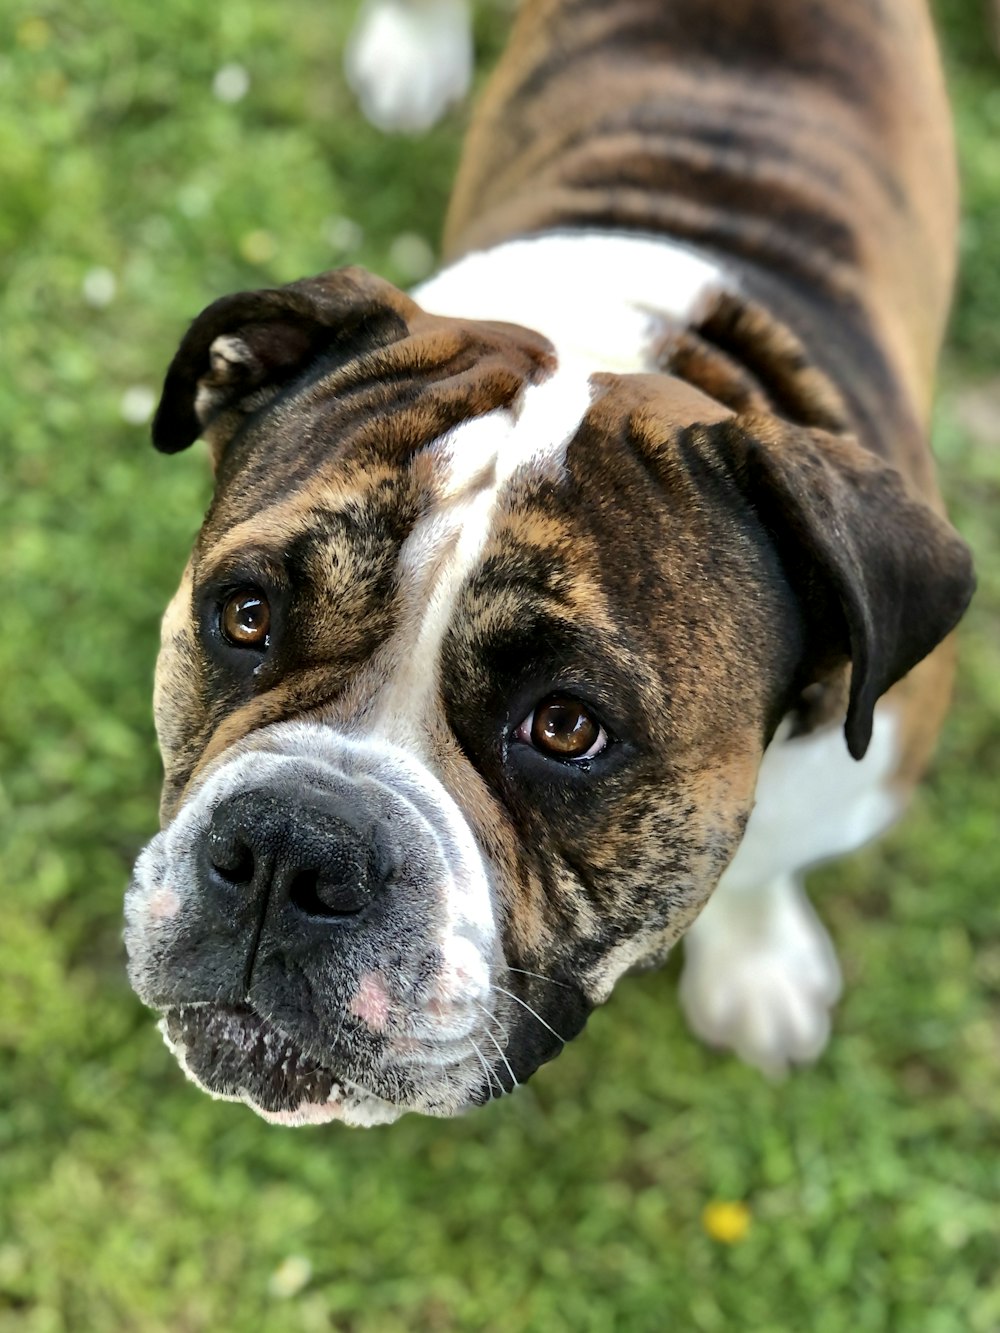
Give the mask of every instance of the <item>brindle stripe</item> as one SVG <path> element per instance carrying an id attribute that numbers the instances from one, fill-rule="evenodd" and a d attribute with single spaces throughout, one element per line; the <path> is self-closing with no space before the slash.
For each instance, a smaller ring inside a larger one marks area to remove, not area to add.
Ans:
<path id="1" fill-rule="evenodd" d="M 593 63 L 598 74 L 618 63 L 633 71 L 655 61 L 664 71 L 701 65 L 704 72 L 739 69 L 750 75 L 763 70 L 777 70 L 815 84 L 827 84 L 839 94 L 861 105 L 872 102 L 872 89 L 885 74 L 878 41 L 873 41 L 872 24 L 884 29 L 878 36 L 884 43 L 896 37 L 888 10 L 872 5 L 851 8 L 850 0 L 841 0 L 841 9 L 805 5 L 760 4 L 758 0 L 728 0 L 721 15 L 719 5 L 709 0 L 693 3 L 676 0 L 632 0 L 609 5 L 606 0 L 532 0 L 534 35 L 544 32 L 544 41 L 538 41 L 534 59 L 523 63 L 524 73 L 512 79 L 508 95 L 515 104 L 535 100 L 551 82 L 564 80 L 569 62 L 582 66 Z M 531 27 L 526 14 L 515 42 Z"/>
<path id="2" fill-rule="evenodd" d="M 844 401 L 830 380 L 809 361 L 804 345 L 762 305 L 722 292 L 707 302 L 705 311 L 692 327 L 667 331 L 657 356 L 658 365 L 739 411 L 761 410 L 774 412 L 792 422 L 841 433 L 849 428 Z"/>

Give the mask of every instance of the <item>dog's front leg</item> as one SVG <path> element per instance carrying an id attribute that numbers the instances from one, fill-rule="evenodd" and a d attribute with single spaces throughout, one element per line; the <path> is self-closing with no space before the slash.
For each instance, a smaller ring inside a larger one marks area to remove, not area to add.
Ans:
<path id="1" fill-rule="evenodd" d="M 420 133 L 434 124 L 451 104 L 465 97 L 471 82 L 473 63 L 471 24 L 466 0 L 365 0 L 345 54 L 345 74 L 367 118 L 381 130 Z"/>

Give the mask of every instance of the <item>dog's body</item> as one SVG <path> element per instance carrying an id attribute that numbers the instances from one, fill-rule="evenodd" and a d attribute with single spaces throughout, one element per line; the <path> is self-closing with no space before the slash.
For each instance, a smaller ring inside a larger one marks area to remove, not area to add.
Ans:
<path id="1" fill-rule="evenodd" d="M 798 887 L 803 867 L 861 844 L 894 819 L 928 756 L 947 703 L 952 663 L 946 637 L 972 592 L 968 555 L 945 521 L 925 441 L 932 375 L 948 303 L 954 252 L 954 165 L 937 55 L 919 0 L 620 0 L 536 0 L 525 6 L 469 137 L 446 231 L 451 264 L 411 299 L 357 270 L 217 302 L 194 324 L 170 370 L 153 434 L 160 448 L 181 449 L 204 429 L 217 460 L 218 493 L 164 628 L 156 712 L 166 767 L 164 830 L 140 858 L 127 905 L 132 978 L 192 1076 L 217 1095 L 240 1097 L 274 1119 L 376 1121 L 413 1108 L 445 1114 L 512 1087 L 574 1034 L 627 968 L 658 961 L 689 926 L 683 1000 L 695 1029 L 769 1068 L 819 1051 L 839 982 L 833 952 Z"/>

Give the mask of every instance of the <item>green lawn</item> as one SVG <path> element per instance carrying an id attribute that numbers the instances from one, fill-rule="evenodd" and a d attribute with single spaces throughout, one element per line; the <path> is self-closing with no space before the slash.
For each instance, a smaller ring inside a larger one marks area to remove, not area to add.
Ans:
<path id="1" fill-rule="evenodd" d="M 978 551 L 982 590 L 964 628 L 958 700 L 933 773 L 904 826 L 881 846 L 814 877 L 816 895 L 837 939 L 849 983 L 831 1049 L 819 1065 L 778 1086 L 700 1047 L 683 1031 L 675 996 L 676 969 L 626 982 L 582 1037 L 518 1096 L 454 1123 L 409 1118 L 389 1129 L 280 1131 L 188 1087 L 124 980 L 120 897 L 133 854 L 154 829 L 159 775 L 148 702 L 158 623 L 209 493 L 201 451 L 170 460 L 151 451 L 140 417 L 185 321 L 217 294 L 358 260 L 404 284 L 416 276 L 420 237 L 435 243 L 462 119 L 417 142 L 383 138 L 361 123 L 341 83 L 338 54 L 354 5 L 265 0 L 39 0 L 34 8 L 9 0 L 0 13 L 0 570 L 0 1333 L 415 1331 L 749 1330 L 992 1333 L 1000 1329 L 1000 829 L 1000 378 L 1000 173 L 1000 70 L 974 0 L 941 0 L 966 176 L 965 268 L 941 397 L 936 440 L 956 521 Z M 707 1234 L 702 1211 L 712 1201 L 744 1201 L 752 1220 L 745 1238 L 729 1245 Z M 250 93 L 236 104 L 212 96 L 215 71 L 234 61 L 250 72 Z M 500 4 L 479 11 L 481 47 L 493 52 L 504 28 Z"/>

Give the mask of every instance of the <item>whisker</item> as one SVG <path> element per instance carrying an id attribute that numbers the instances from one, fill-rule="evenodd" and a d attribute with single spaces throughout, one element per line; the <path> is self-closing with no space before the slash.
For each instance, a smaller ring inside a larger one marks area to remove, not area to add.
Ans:
<path id="1" fill-rule="evenodd" d="M 335 1050 L 338 1043 L 343 1032 L 348 1015 L 347 1007 L 346 1003 L 340 1006 L 340 1013 L 338 1027 L 331 1043 L 331 1050 Z"/>
<path id="2" fill-rule="evenodd" d="M 524 969 L 511 967 L 507 965 L 503 965 L 506 971 L 517 973 L 541 980 L 555 986 L 566 989 L 574 989 L 566 983 L 563 983 L 552 978 Z"/>
<path id="3" fill-rule="evenodd" d="M 520 1086 L 507 1057 L 505 1053 L 491 1032 L 487 1030 L 484 1035 L 486 1035 L 495 1047 L 509 1074 L 512 1080 L 513 1086 L 515 1088 Z"/>
<path id="4" fill-rule="evenodd" d="M 473 1000 L 475 1004 L 489 1021 L 496 1025 L 505 1046 L 509 1043 L 510 1037 L 509 1031 L 496 1014 L 492 1012 L 477 1000 Z M 486 1029 L 484 1035 L 488 1036 L 494 1045 L 507 1068 L 515 1087 L 520 1085 L 506 1056 L 505 1051 L 491 1031 Z"/>
<path id="5" fill-rule="evenodd" d="M 505 1042 L 509 1042 L 510 1036 L 509 1031 L 496 1014 L 492 1012 L 478 1000 L 473 1000 L 476 1006 L 490 1022 L 494 1023 L 499 1031 L 501 1036 Z"/>
<path id="6" fill-rule="evenodd" d="M 489 1065 L 475 1041 L 470 1037 L 471 1044 L 483 1068 L 487 1078 L 487 1084 L 490 1094 L 490 1099 L 494 1098 L 492 1080 L 494 1077 L 500 1090 L 501 1097 L 504 1093 L 504 1089 L 498 1075 L 491 1070 Z"/>
<path id="7" fill-rule="evenodd" d="M 563 1046 L 567 1044 L 565 1039 L 525 1001 L 513 993 L 494 983 L 492 988 L 508 996 L 523 1007 L 528 1012 L 545 1028 L 551 1032 Z"/>

